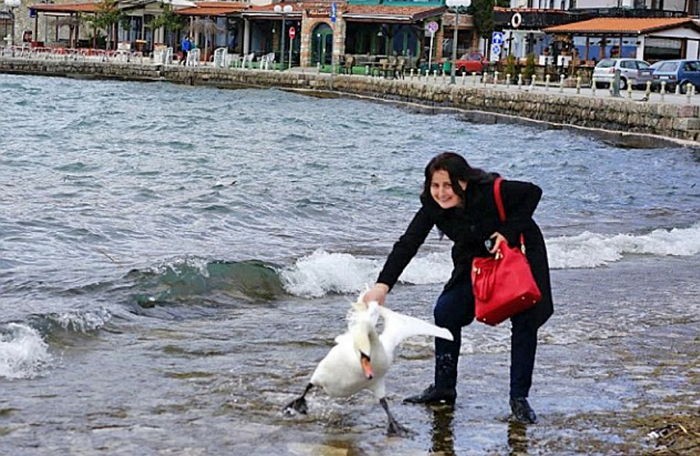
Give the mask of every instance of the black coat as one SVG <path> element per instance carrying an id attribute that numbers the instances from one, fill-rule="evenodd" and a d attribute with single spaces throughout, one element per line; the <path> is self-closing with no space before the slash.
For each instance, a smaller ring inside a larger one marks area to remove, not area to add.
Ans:
<path id="1" fill-rule="evenodd" d="M 405 232 L 394 245 L 380 274 L 377 281 L 392 288 L 434 226 L 455 243 L 452 249 L 453 270 L 451 277 L 445 286 L 445 290 L 465 281 L 471 285 L 470 269 L 473 257 L 489 255 L 483 243 L 496 231 L 504 235 L 510 245 L 518 245 L 523 234 L 526 247 L 526 254 L 536 281 L 542 293 L 542 298 L 535 307 L 525 312 L 523 316 L 535 328 L 540 326 L 553 314 L 549 269 L 545 243 L 540 229 L 532 217 L 541 197 L 542 190 L 533 183 L 503 180 L 501 184 L 501 193 L 507 219 L 503 224 L 499 219 L 493 193 L 493 182 L 477 184 L 471 182 L 466 188 L 466 206 L 443 210 L 431 197 L 421 198 L 422 205 L 413 218 Z"/>

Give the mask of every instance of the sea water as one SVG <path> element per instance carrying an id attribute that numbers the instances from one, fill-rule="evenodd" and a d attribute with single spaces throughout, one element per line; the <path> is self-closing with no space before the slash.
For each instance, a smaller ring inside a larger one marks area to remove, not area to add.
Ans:
<path id="1" fill-rule="evenodd" d="M 512 438 L 507 423 L 509 324 L 491 328 L 476 323 L 464 330 L 457 408 L 447 414 L 400 404 L 401 397 L 422 390 L 432 380 L 432 340 L 412 338 L 402 348 L 388 382 L 389 401 L 398 420 L 413 430 L 409 438 L 385 439 L 383 411 L 368 393 L 346 400 L 329 400 L 321 393 L 311 394 L 309 415 L 286 417 L 281 407 L 302 391 L 312 370 L 345 327 L 344 316 L 352 299 L 375 279 L 389 250 L 417 210 L 425 163 L 435 154 L 447 150 L 461 152 L 473 166 L 498 172 L 506 178 L 536 182 L 544 192 L 535 216 L 548 241 L 556 315 L 542 328 L 531 401 L 546 424 L 530 432 L 529 452 L 545 451 L 560 440 L 571 444 L 571 420 L 582 412 L 628 410 L 650 395 L 661 401 L 690 387 L 686 369 L 670 369 L 654 378 L 656 359 L 687 361 L 684 345 L 696 343 L 700 305 L 700 166 L 697 152 L 685 148 L 622 149 L 566 131 L 501 124 L 483 125 L 463 122 L 455 115 L 425 115 L 389 105 L 340 98 L 320 99 L 277 90 L 225 90 L 175 85 L 0 75 L 0 446 L 3 454 L 315 454 L 335 448 L 352 454 L 503 453 L 523 442 Z M 386 302 L 394 309 L 431 321 L 433 301 L 451 272 L 450 242 L 433 232 Z M 596 437 L 605 453 L 628 439 L 625 430 L 599 426 Z"/>

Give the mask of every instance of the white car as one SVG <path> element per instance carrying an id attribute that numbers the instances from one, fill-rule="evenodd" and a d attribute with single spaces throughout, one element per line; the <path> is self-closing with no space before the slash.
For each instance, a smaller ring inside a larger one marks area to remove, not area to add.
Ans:
<path id="1" fill-rule="evenodd" d="M 616 70 L 620 69 L 620 79 L 619 90 L 625 90 L 629 84 L 634 88 L 638 87 L 645 88 L 647 81 L 652 81 L 652 68 L 646 61 L 628 58 L 606 58 L 597 63 L 593 72 L 593 78 L 596 88 L 603 88 L 610 87 L 614 79 Z"/>

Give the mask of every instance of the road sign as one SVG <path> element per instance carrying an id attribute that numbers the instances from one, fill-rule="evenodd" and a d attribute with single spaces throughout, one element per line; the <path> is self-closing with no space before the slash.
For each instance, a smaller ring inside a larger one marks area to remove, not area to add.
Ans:
<path id="1" fill-rule="evenodd" d="M 502 32 L 498 32 L 496 31 L 492 33 L 492 41 L 491 39 L 492 44 L 502 45 L 504 42 L 504 36 Z"/>
<path id="2" fill-rule="evenodd" d="M 290 27 L 288 32 L 290 39 L 294 39 L 296 34 L 295 28 L 294 27 Z"/>
<path id="3" fill-rule="evenodd" d="M 337 14 L 337 7 L 335 2 L 333 2 L 332 4 L 331 2 L 330 15 L 331 22 L 336 22 Z"/>
<path id="4" fill-rule="evenodd" d="M 492 35 L 492 40 L 491 40 L 493 44 L 497 44 L 499 45 L 503 44 L 504 40 L 504 36 L 503 33 L 499 32 L 493 32 Z"/>
<path id="5" fill-rule="evenodd" d="M 500 56 L 501 50 L 502 50 L 501 45 L 496 44 L 492 44 L 490 48 L 490 61 L 493 62 L 497 62 L 500 60 Z"/>
<path id="6" fill-rule="evenodd" d="M 434 34 L 439 29 L 439 25 L 438 23 L 434 21 L 431 21 L 427 23 L 425 27 L 427 31 L 431 34 Z"/>

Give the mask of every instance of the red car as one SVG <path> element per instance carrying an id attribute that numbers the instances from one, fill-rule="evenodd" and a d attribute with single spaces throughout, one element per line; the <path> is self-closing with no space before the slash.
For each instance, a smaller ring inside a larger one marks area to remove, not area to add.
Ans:
<path id="1" fill-rule="evenodd" d="M 477 73 L 481 74 L 483 72 L 486 62 L 481 54 L 477 52 L 464 54 L 461 58 L 456 60 L 456 74 L 467 73 L 465 74 Z"/>

